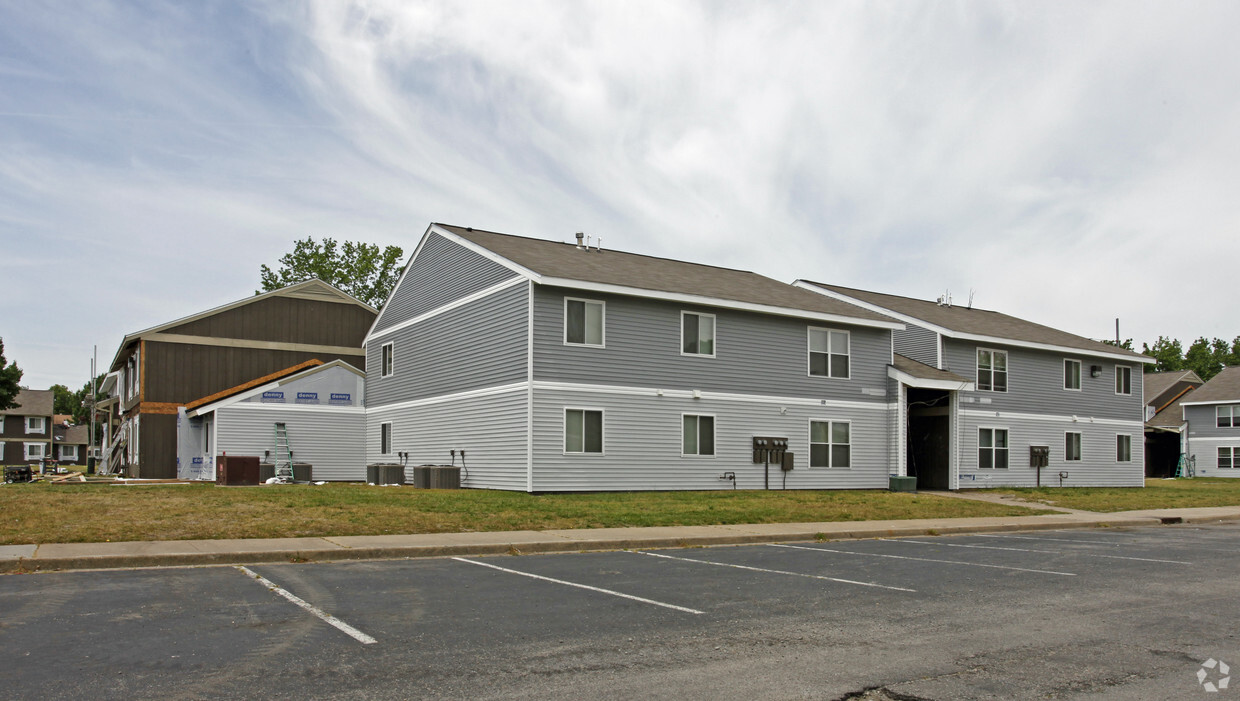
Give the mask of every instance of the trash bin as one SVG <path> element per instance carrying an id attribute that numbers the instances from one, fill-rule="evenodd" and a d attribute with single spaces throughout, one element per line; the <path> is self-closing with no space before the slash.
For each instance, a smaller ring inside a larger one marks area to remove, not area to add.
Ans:
<path id="1" fill-rule="evenodd" d="M 256 456 L 230 456 L 218 456 L 216 460 L 216 484 L 221 485 L 259 485 L 260 458 Z"/>

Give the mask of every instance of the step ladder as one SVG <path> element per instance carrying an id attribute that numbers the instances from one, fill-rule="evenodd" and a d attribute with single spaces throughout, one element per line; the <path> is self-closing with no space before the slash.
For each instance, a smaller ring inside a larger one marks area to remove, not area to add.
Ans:
<path id="1" fill-rule="evenodd" d="M 292 464 L 292 452 L 285 423 L 278 422 L 274 424 L 275 448 L 275 476 L 280 483 L 292 483 L 294 479 Z"/>

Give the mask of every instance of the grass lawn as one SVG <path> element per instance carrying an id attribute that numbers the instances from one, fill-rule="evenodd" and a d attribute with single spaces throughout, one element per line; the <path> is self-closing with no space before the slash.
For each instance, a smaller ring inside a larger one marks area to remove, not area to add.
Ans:
<path id="1" fill-rule="evenodd" d="M 887 519 L 1027 515 L 1040 512 L 1026 508 L 931 496 L 873 490 L 658 492 L 535 495 L 483 490 L 426 490 L 346 484 L 245 487 L 219 487 L 209 484 L 130 486 L 31 483 L 0 486 L 0 544 L 362 535 L 616 527 L 881 520 Z"/>
<path id="2" fill-rule="evenodd" d="M 1054 488 L 996 489 L 995 492 L 1013 494 L 1027 500 L 1057 506 L 1101 512 L 1113 512 L 1144 509 L 1224 506 L 1240 506 L 1240 479 L 1198 477 L 1193 479 L 1146 479 L 1146 488 Z"/>

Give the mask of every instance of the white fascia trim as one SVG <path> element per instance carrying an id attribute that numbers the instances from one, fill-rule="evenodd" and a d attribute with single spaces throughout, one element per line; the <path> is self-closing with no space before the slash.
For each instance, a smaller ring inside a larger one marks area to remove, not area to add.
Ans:
<path id="1" fill-rule="evenodd" d="M 646 387 L 583 384 L 546 381 L 537 381 L 533 383 L 535 391 L 558 391 L 637 396 L 664 397 L 679 399 L 713 400 L 814 407 L 845 408 L 890 411 L 897 409 L 898 404 L 894 402 L 866 402 L 842 400 L 829 400 L 800 397 L 788 397 L 711 392 L 694 390 L 677 390 Z"/>
<path id="2" fill-rule="evenodd" d="M 1131 356 L 1112 353 L 997 337 L 959 332 L 830 290 L 813 285 L 803 280 L 796 280 L 794 285 L 879 313 L 898 319 L 906 323 L 922 327 L 947 337 L 956 339 L 1040 350 L 1047 350 L 1059 353 L 1081 355 L 1133 363 L 1154 364 L 1157 360 L 1143 356 Z"/>
<path id="3" fill-rule="evenodd" d="M 730 309 L 803 319 L 810 319 L 828 323 L 896 330 L 905 329 L 904 325 L 899 323 L 862 319 L 854 317 L 724 299 L 697 295 L 645 289 L 612 284 L 583 281 L 561 278 L 541 277 L 534 280 L 543 285 L 677 302 L 687 304 Z"/>
<path id="4" fill-rule="evenodd" d="M 1140 420 L 1129 420 L 1107 419 L 1084 416 L 1035 414 L 1016 412 L 976 410 L 961 410 L 960 414 L 964 416 L 995 419 L 1008 419 L 1074 423 L 1081 424 L 1082 426 L 1091 424 L 1098 425 L 1120 426 L 1140 430 L 1144 430 L 1144 422 Z"/>
<path id="5" fill-rule="evenodd" d="M 1240 436 L 1230 437 L 1199 437 L 1190 435 L 1189 440 L 1194 443 L 1203 442 L 1222 442 L 1240 445 Z"/>
<path id="6" fill-rule="evenodd" d="M 918 378 L 908 374 L 892 366 L 888 366 L 888 376 L 910 387 L 954 391 L 975 391 L 975 383 L 971 381 L 961 382 L 946 380 L 938 380 Z"/>
<path id="7" fill-rule="evenodd" d="M 1234 398 L 1236 399 L 1207 401 L 1189 402 L 1181 402 L 1179 406 L 1183 407 L 1194 406 L 1224 405 L 1240 403 L 1240 398 Z"/>
<path id="8" fill-rule="evenodd" d="M 378 339 L 395 332 L 466 305 L 520 284 L 528 282 L 523 278 L 515 277 L 458 299 L 454 301 L 385 329 L 367 336 L 365 343 Z"/>
<path id="9" fill-rule="evenodd" d="M 475 398 L 509 393 L 519 391 L 525 391 L 528 385 L 527 381 L 523 381 L 505 385 L 419 399 L 373 407 L 366 407 L 367 413 L 373 413 L 417 407 L 426 406 Z"/>
<path id="10" fill-rule="evenodd" d="M 428 240 L 431 229 L 429 225 L 401 273 L 396 284 L 392 289 L 377 315 L 367 333 L 365 338 L 368 340 L 370 336 L 388 308 L 388 304 L 397 291 L 400 287 L 425 243 Z M 366 340 L 364 340 L 362 345 L 366 346 Z"/>
<path id="11" fill-rule="evenodd" d="M 282 411 L 333 413 L 344 413 L 365 414 L 366 408 L 358 406 L 344 406 L 268 403 L 251 403 L 238 403 L 228 408 L 235 410 Z"/>
<path id="12" fill-rule="evenodd" d="M 501 265 L 526 278 L 537 281 L 540 275 L 529 269 L 502 256 L 488 249 L 440 227 L 432 224 L 427 233 L 432 231 L 488 259 Z"/>

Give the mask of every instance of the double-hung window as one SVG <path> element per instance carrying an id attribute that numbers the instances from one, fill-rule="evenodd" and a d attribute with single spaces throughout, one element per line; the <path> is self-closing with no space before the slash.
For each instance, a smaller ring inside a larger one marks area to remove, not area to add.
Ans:
<path id="1" fill-rule="evenodd" d="M 1065 432 L 1065 461 L 1082 461 L 1082 434 L 1079 432 Z"/>
<path id="2" fill-rule="evenodd" d="M 394 343 L 390 342 L 382 345 L 381 370 L 381 377 L 388 377 L 394 374 Z"/>
<path id="3" fill-rule="evenodd" d="M 78 445 L 61 445 L 59 448 L 60 456 L 60 460 L 65 461 L 76 461 L 78 458 Z"/>
<path id="4" fill-rule="evenodd" d="M 810 467 L 845 468 L 851 467 L 851 448 L 850 423 L 846 421 L 810 421 Z"/>
<path id="5" fill-rule="evenodd" d="M 1240 447 L 1218 447 L 1218 469 L 1227 469 L 1240 468 Z"/>
<path id="6" fill-rule="evenodd" d="M 997 469 L 1006 469 L 1009 465 L 1009 455 L 1008 430 L 1001 428 L 980 428 L 978 444 L 978 468 Z"/>
<path id="7" fill-rule="evenodd" d="M 39 442 L 33 442 L 29 443 L 24 443 L 24 459 L 28 461 L 40 460 L 46 457 L 46 444 Z"/>
<path id="8" fill-rule="evenodd" d="M 846 379 L 850 378 L 850 334 L 846 331 L 817 328 L 810 328 L 808 332 L 809 358 L 809 375 L 816 376 Z"/>
<path id="9" fill-rule="evenodd" d="M 1063 388 L 1066 390 L 1074 390 L 1079 391 L 1081 388 L 1081 362 L 1078 360 L 1064 359 L 1064 366 Z"/>
<path id="10" fill-rule="evenodd" d="M 565 344 L 580 345 L 603 347 L 605 343 L 605 302 L 570 298 L 565 298 L 565 319 L 564 340 Z"/>
<path id="11" fill-rule="evenodd" d="M 45 432 L 46 421 L 45 417 L 33 416 L 28 416 L 25 421 L 25 434 L 40 434 Z"/>
<path id="12" fill-rule="evenodd" d="M 682 334 L 681 345 L 682 354 L 709 357 L 715 357 L 715 315 L 692 312 L 682 312 L 681 317 Z"/>
<path id="13" fill-rule="evenodd" d="M 1115 369 L 1116 374 L 1115 379 L 1115 393 L 1118 395 L 1132 395 L 1132 390 L 1131 382 L 1132 374 L 1132 368 L 1128 366 L 1117 365 Z"/>
<path id="14" fill-rule="evenodd" d="M 565 434 L 564 452 L 570 454 L 603 454 L 603 411 L 587 409 L 565 409 Z"/>
<path id="15" fill-rule="evenodd" d="M 983 349 L 977 349 L 977 374 L 976 389 L 984 391 L 1006 392 L 1008 383 L 1008 355 L 1006 351 Z"/>
<path id="16" fill-rule="evenodd" d="M 1116 461 L 1122 463 L 1131 462 L 1131 435 L 1123 434 L 1117 434 L 1116 439 Z"/>
<path id="17" fill-rule="evenodd" d="M 682 415 L 682 454 L 686 456 L 713 456 L 715 452 L 715 441 L 714 416 L 704 415 Z"/>
<path id="18" fill-rule="evenodd" d="M 1216 409 L 1216 425 L 1220 428 L 1227 428 L 1231 427 L 1240 428 L 1240 404 L 1233 406 L 1218 406 Z"/>

